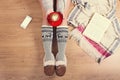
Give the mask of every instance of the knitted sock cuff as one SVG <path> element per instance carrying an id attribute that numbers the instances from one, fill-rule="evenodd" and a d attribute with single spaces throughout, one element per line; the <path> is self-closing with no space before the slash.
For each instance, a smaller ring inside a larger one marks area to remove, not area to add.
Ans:
<path id="1" fill-rule="evenodd" d="M 66 42 L 68 37 L 68 28 L 64 27 L 60 27 L 58 28 L 57 29 L 57 35 L 56 33 L 57 37 L 57 41 L 60 42 Z"/>
<path id="2" fill-rule="evenodd" d="M 43 41 L 52 41 L 53 35 L 53 31 L 52 27 L 42 27 L 42 37 Z"/>

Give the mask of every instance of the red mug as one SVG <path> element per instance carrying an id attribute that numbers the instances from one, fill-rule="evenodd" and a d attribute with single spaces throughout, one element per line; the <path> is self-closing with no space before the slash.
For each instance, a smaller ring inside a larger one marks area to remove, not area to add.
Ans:
<path id="1" fill-rule="evenodd" d="M 52 13 L 48 14 L 47 19 L 48 23 L 52 26 L 55 27 L 59 26 L 61 24 L 63 20 L 63 15 L 59 12 L 50 12 Z"/>

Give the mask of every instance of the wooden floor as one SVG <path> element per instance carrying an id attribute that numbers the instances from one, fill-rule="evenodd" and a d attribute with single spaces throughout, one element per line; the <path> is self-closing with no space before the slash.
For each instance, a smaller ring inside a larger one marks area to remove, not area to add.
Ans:
<path id="1" fill-rule="evenodd" d="M 0 0 L 0 80 L 120 80 L 120 49 L 116 51 L 116 53 L 107 59 L 105 60 L 100 64 L 98 64 L 83 51 L 82 51 L 80 47 L 77 46 L 73 40 L 68 40 L 67 46 L 67 50 L 66 52 L 68 60 L 68 65 L 66 74 L 62 77 L 59 77 L 55 75 L 51 77 L 46 76 L 43 71 L 42 61 L 44 53 L 43 54 L 43 49 L 41 37 L 41 25 L 42 17 L 41 12 L 42 14 L 41 8 L 37 0 Z M 21 23 L 27 14 L 34 18 L 33 19 L 33 20 L 27 29 L 25 30 L 19 27 Z M 118 1 L 117 10 L 117 15 L 120 20 L 120 1 Z"/>

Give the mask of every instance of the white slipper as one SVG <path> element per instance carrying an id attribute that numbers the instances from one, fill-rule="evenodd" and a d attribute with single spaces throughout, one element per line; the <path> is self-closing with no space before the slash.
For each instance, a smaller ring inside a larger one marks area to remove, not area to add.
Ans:
<path id="1" fill-rule="evenodd" d="M 66 56 L 65 57 L 64 61 L 59 61 L 61 60 L 56 61 L 56 75 L 59 76 L 64 76 L 66 72 L 67 61 Z"/>

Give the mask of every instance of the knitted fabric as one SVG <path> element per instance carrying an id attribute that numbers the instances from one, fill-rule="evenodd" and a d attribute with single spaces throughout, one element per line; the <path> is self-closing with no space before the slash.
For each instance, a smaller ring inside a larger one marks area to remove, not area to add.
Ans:
<path id="1" fill-rule="evenodd" d="M 66 63 L 66 57 L 65 53 L 66 49 L 66 44 L 68 36 L 68 28 L 66 27 L 58 27 L 57 30 L 57 35 L 56 33 L 57 37 L 58 51 L 57 55 L 56 56 L 56 61 L 64 61 L 62 62 Z"/>
<path id="2" fill-rule="evenodd" d="M 68 17 L 68 22 L 69 26 L 70 24 L 75 27 L 76 27 L 82 24 L 83 26 L 84 24 L 85 28 L 91 18 L 95 12 L 96 12 L 106 17 L 111 20 L 112 20 L 113 17 L 114 19 L 116 8 L 116 0 L 94 0 L 96 1 L 90 0 L 74 0 L 72 1 L 76 1 L 77 4 L 76 4 L 74 8 L 71 12 Z"/>
<path id="3" fill-rule="evenodd" d="M 96 59 L 99 63 L 100 61 L 101 60 L 107 58 L 109 56 L 114 53 L 115 49 L 117 49 L 120 42 L 120 25 L 118 20 L 115 16 L 116 4 L 116 0 L 94 0 L 96 1 L 90 0 L 73 0 L 74 4 L 75 2 L 75 6 L 74 8 L 71 12 L 68 19 L 68 24 L 74 26 L 72 27 L 76 27 L 72 32 L 71 30 L 70 36 L 75 38 L 75 39 L 78 43 L 79 46 L 88 54 L 92 57 Z M 98 43 L 96 43 L 96 42 L 92 40 L 87 37 L 86 37 L 82 34 L 84 31 L 89 22 L 90 22 L 91 18 L 95 12 L 96 12 L 107 18 L 111 21 L 111 25 L 110 25 L 108 30 L 105 32 L 100 42 Z"/>
<path id="4" fill-rule="evenodd" d="M 43 25 L 42 28 L 42 34 L 43 46 L 45 54 L 44 59 L 46 61 L 54 61 L 54 56 L 52 52 L 52 44 L 53 34 L 53 30 L 51 26 L 46 27 L 46 25 Z"/>

